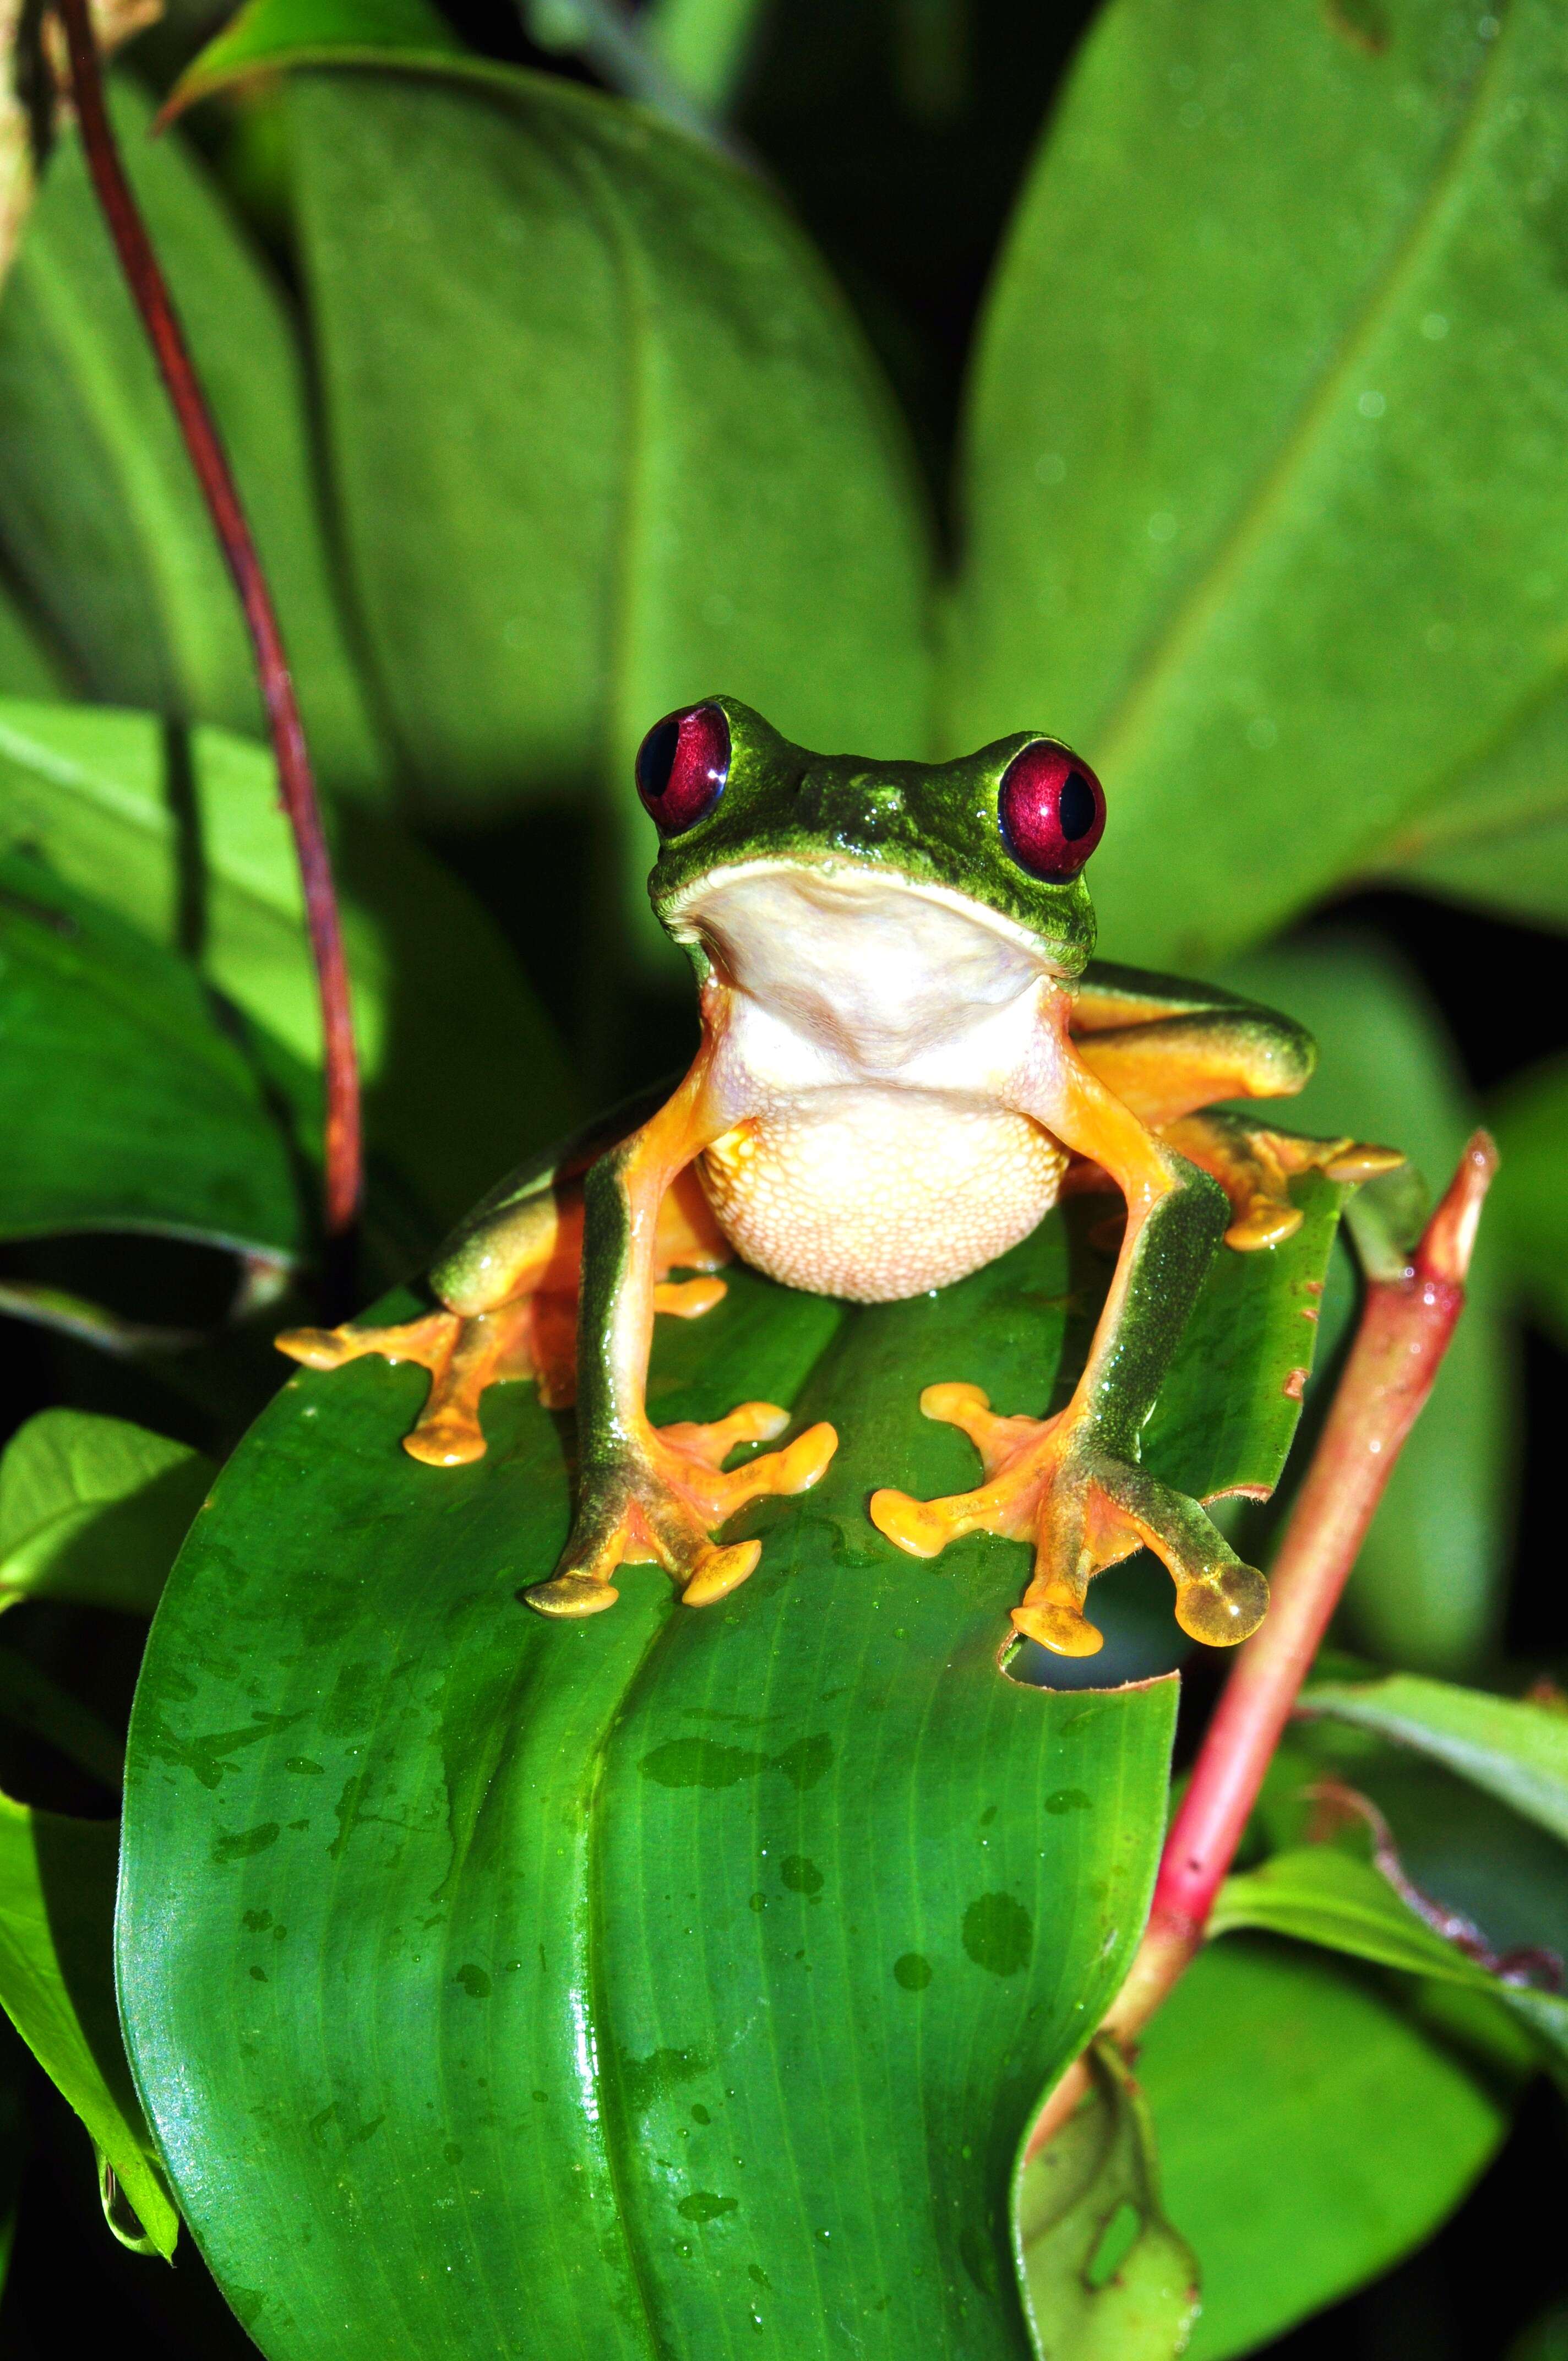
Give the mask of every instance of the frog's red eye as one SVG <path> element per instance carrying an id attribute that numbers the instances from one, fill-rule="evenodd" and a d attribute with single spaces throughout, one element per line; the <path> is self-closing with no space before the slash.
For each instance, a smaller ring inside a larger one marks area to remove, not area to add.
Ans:
<path id="1" fill-rule="evenodd" d="M 666 716 L 649 731 L 636 757 L 635 774 L 640 797 L 663 833 L 674 834 L 688 829 L 713 810 L 724 790 L 731 757 L 728 719 L 718 705 L 704 704 Z"/>
<path id="2" fill-rule="evenodd" d="M 1075 879 L 1098 845 L 1105 822 L 1105 800 L 1100 782 L 1087 764 L 1058 741 L 1038 741 L 1024 749 L 1008 766 L 1000 785 L 998 809 L 1002 835 L 1014 859 L 1031 874 L 1052 883 Z"/>

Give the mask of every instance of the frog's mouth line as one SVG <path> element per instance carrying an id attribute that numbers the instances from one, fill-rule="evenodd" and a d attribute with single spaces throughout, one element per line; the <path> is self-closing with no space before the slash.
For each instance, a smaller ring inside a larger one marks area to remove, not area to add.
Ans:
<path id="1" fill-rule="evenodd" d="M 1068 965 L 1051 959 L 1039 935 L 981 900 L 908 873 L 885 861 L 863 862 L 831 853 L 818 859 L 767 857 L 717 867 L 671 898 L 659 912 L 674 940 L 685 944 L 703 942 L 703 915 L 733 888 L 776 877 L 820 906 L 841 901 L 847 917 L 857 900 L 867 913 L 894 900 L 916 900 L 953 915 L 975 931 L 996 939 L 1039 973 L 1065 983 L 1077 975 L 1078 961 Z"/>

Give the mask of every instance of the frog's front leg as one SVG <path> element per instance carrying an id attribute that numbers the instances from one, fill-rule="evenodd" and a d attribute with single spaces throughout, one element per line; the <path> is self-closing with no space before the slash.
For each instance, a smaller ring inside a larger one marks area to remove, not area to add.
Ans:
<path id="1" fill-rule="evenodd" d="M 1305 1086 L 1315 1063 L 1316 1049 L 1305 1029 L 1285 1016 L 1218 992 L 1093 962 L 1075 991 L 1070 1027 L 1080 1060 L 1142 1121 L 1223 1186 L 1231 1208 L 1225 1244 L 1241 1252 L 1272 1246 L 1294 1234 L 1303 1218 L 1288 1190 L 1292 1176 L 1314 1170 L 1337 1181 L 1361 1182 L 1402 1163 L 1399 1153 L 1343 1137 L 1310 1138 L 1214 1110 L 1216 1101 L 1290 1096 Z"/>
<path id="2" fill-rule="evenodd" d="M 1040 1054 L 1014 1086 L 1014 1104 L 1073 1151 L 1103 1168 L 1125 1195 L 1128 1215 L 1121 1251 L 1082 1378 L 1064 1411 L 1046 1420 L 996 1417 L 978 1388 L 953 1385 L 927 1388 L 920 1403 L 927 1415 L 961 1426 L 981 1449 L 987 1480 L 972 1492 L 924 1503 L 890 1489 L 873 1495 L 870 1514 L 886 1536 L 915 1555 L 934 1556 L 953 1539 L 980 1530 L 1034 1543 L 1036 1574 L 1012 1621 L 1020 1632 L 1065 1655 L 1094 1654 L 1102 1639 L 1082 1612 L 1092 1576 L 1146 1545 L 1161 1557 L 1176 1583 L 1178 1620 L 1196 1639 L 1221 1646 L 1246 1639 L 1263 1619 L 1268 1593 L 1262 1575 L 1240 1562 L 1200 1506 L 1157 1481 L 1138 1465 L 1140 1437 L 1185 1323 L 1227 1224 L 1227 1202 L 1214 1182 L 1148 1130 L 1084 1065 L 1067 1036 L 1065 1004 L 1047 987 L 1041 998 Z"/>
<path id="3" fill-rule="evenodd" d="M 724 994 L 716 989 L 704 1000 L 705 1044 L 689 1075 L 665 1107 L 595 1166 L 587 1177 L 578 1347 L 579 1492 L 572 1532 L 554 1576 L 526 1592 L 528 1603 L 549 1616 L 586 1616 L 610 1606 L 618 1596 L 611 1576 L 622 1563 L 657 1562 L 680 1584 L 683 1602 L 696 1607 L 720 1598 L 749 1576 L 762 1554 L 759 1541 L 723 1545 L 714 1536 L 727 1520 L 759 1496 L 802 1492 L 820 1479 L 838 1444 L 832 1426 L 816 1424 L 780 1452 L 756 1457 L 726 1474 L 721 1462 L 739 1444 L 776 1438 L 788 1423 L 788 1412 L 765 1402 L 747 1402 L 716 1423 L 652 1427 L 646 1413 L 645 1387 L 654 1311 L 657 1211 L 673 1180 L 745 1115 L 718 1081 L 724 1025 Z"/>

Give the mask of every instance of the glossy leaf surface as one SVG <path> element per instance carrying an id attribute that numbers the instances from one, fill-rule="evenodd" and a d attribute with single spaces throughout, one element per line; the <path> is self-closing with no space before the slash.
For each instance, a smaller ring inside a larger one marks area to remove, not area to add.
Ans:
<path id="1" fill-rule="evenodd" d="M 1316 1683 L 1303 1694 L 1302 1710 L 1329 1716 L 1432 1757 L 1568 1842 L 1568 1708 L 1554 1704 L 1499 1697 L 1485 1692 L 1407 1675 L 1368 1684 Z"/>
<path id="2" fill-rule="evenodd" d="M 1514 2073 L 1465 2037 L 1469 2028 L 1424 1996 L 1304 1947 L 1234 1936 L 1204 1949 L 1146 2030 L 1136 2069 L 1155 2125 L 1168 2216 L 1198 2253 L 1203 2305 L 1190 2347 L 1190 2361 L 1223 2361 L 1252 2350 L 1382 2271 L 1437 2228 L 1490 2159 L 1507 2131 Z"/>
<path id="3" fill-rule="evenodd" d="M 0 972 L 5 977 L 4 1057 L 0 1059 L 0 1127 L 9 1145 L 0 1168 L 0 1235 L 15 1237 L 89 1229 L 148 1229 L 291 1257 L 303 1246 L 305 1222 L 289 1159 L 259 1076 L 216 1017 L 193 971 L 173 953 L 158 949 L 104 908 L 72 892 L 38 862 L 18 854 L 0 862 Z"/>
<path id="4" fill-rule="evenodd" d="M 209 1459 L 183 1444 L 124 1420 L 64 1408 L 37 1413 L 15 1433 L 0 1457 L 0 1611 L 26 1598 L 55 1598 L 150 1617 L 178 1549 L 216 1472 Z"/>
<path id="5" fill-rule="evenodd" d="M 292 1380 L 226 1470 L 159 1608 L 132 1727 L 121 1988 L 139 2077 L 188 2213 L 223 2282 L 268 2354 L 380 2353 L 393 2333 L 429 2355 L 798 2354 L 857 2335 L 866 2354 L 1025 2355 L 1006 2219 L 1014 2147 L 1041 2087 L 1085 2038 L 1136 1936 L 1158 1845 L 1173 1692 L 1167 1682 L 1091 1696 L 1025 1689 L 997 1669 L 1025 1552 L 970 1541 L 923 1566 L 880 1541 L 863 1510 L 875 1482 L 947 1490 L 973 1469 L 962 1438 L 917 1417 L 918 1389 L 945 1376 L 984 1384 L 999 1407 L 1043 1409 L 1080 1356 L 1108 1267 L 1057 1216 L 1021 1249 L 941 1296 L 865 1311 L 776 1290 L 742 1269 L 708 1321 L 660 1333 L 650 1396 L 659 1420 L 707 1415 L 757 1392 L 840 1424 L 841 1452 L 817 1492 L 753 1511 L 766 1542 L 759 1573 L 712 1614 L 680 1609 L 654 1569 L 629 1573 L 614 1612 L 576 1626 L 539 1621 L 515 1595 L 551 1563 L 566 1529 L 566 1432 L 521 1387 L 487 1397 L 488 1460 L 455 1473 L 418 1467 L 397 1448 L 420 1393 L 412 1372 L 369 1365 Z M 1159 1473 L 1272 1481 L 1297 1293 L 1323 1266 L 1336 1191 L 1320 1185 L 1317 1218 L 1273 1255 L 1220 1258 L 1218 1345 L 1173 1376 Z M 1220 1467 L 1206 1409 L 1223 1387 L 1263 1406 L 1256 1434 L 1236 1419 Z M 1277 1322 L 1245 1316 L 1255 1290 L 1280 1299 Z M 183 2062 L 197 2053 L 209 2072 L 193 2112 Z"/>
<path id="6" fill-rule="evenodd" d="M 70 884 L 104 903 L 151 940 L 191 955 L 203 975 L 287 1057 L 279 1072 L 308 1136 L 316 1120 L 320 1028 L 295 859 L 269 756 L 252 741 L 213 729 L 173 739 L 153 717 L 53 705 L 0 704 L 0 844 L 36 849 Z M 338 812 L 335 848 L 369 1136 L 414 1186 L 432 1232 L 451 1224 L 499 1170 L 550 1136 L 574 1110 L 563 1057 L 494 925 L 448 873 L 390 823 L 347 807 Z M 431 1121 L 433 1082 L 461 1121 Z"/>
<path id="7" fill-rule="evenodd" d="M 74 133 L 61 134 L 0 309 L 0 537 L 10 563 L 95 696 L 192 719 L 259 730 L 261 710 L 241 613 L 147 341 L 125 288 Z M 301 357 L 283 300 L 179 135 L 150 141 L 151 104 L 134 82 L 121 82 L 114 98 L 123 153 L 228 452 L 276 598 L 317 767 L 330 783 L 384 794 L 383 768 L 335 600 L 317 500 Z"/>
<path id="8" fill-rule="evenodd" d="M 1489 807 L 1491 750 L 1562 682 L 1568 491 L 1557 458 L 1568 422 L 1568 303 L 1552 231 L 1568 167 L 1558 12 L 1545 0 L 1486 14 L 1442 0 L 1383 0 L 1363 11 L 1120 0 L 1095 22 L 1025 192 L 991 299 L 972 395 L 968 476 L 969 551 L 951 651 L 944 734 L 957 745 L 1032 723 L 1079 743 L 1106 781 L 1112 818 L 1095 874 L 1108 950 L 1193 972 L 1256 939 L 1340 877 L 1385 866 L 1408 818 L 1437 797 L 1460 813 Z"/>
<path id="9" fill-rule="evenodd" d="M 0 1795 L 0 2005 L 110 2163 L 139 2222 L 158 2253 L 172 2254 L 179 2223 L 131 2084 L 117 2026 L 112 1975 L 112 1931 L 118 1838 L 115 1824 L 74 1819 L 23 1806 Z"/>

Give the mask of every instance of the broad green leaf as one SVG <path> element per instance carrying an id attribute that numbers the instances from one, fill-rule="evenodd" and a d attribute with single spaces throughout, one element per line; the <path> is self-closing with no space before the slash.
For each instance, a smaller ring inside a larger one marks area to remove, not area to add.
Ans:
<path id="1" fill-rule="evenodd" d="M 1019 208 L 991 299 L 974 379 L 966 475 L 967 555 L 949 653 L 944 737 L 966 744 L 1033 722 L 1080 742 L 1108 781 L 1113 818 L 1094 873 L 1109 947 L 1121 955 L 1196 970 L 1257 939 L 1340 878 L 1380 866 L 1409 813 L 1485 774 L 1490 746 L 1563 681 L 1568 485 L 1557 460 L 1568 418 L 1568 294 L 1548 232 L 1568 169 L 1560 11 L 1541 0 L 1488 14 L 1443 0 L 1378 0 L 1368 28 L 1352 10 L 1113 0 L 1091 30 Z"/>
<path id="2" fill-rule="evenodd" d="M 1021 2274 L 1039 2352 L 1052 2361 L 1167 2361 L 1184 2351 L 1198 2308 L 1197 2267 L 1190 2250 L 1162 2213 L 1157 2167 L 1146 2103 L 1113 2043 L 1097 2042 L 1091 2052 L 1094 2082 L 1091 2098 L 1020 2174 L 1016 2202 Z"/>
<path id="3" fill-rule="evenodd" d="M 80 1820 L 25 1807 L 0 1795 L 0 2005 L 49 2078 L 81 2118 L 157 2252 L 172 2255 L 179 2221 L 132 2087 L 118 2031 L 112 1972 L 112 1937 L 118 1835 L 114 1823 Z"/>
<path id="4" fill-rule="evenodd" d="M 146 338 L 127 295 L 73 134 L 61 136 L 0 309 L 0 536 L 8 562 L 97 696 L 187 719 L 255 729 L 261 723 L 254 665 L 236 600 Z M 150 103 L 128 82 L 115 89 L 115 115 L 125 157 L 225 441 L 278 605 L 315 760 L 329 782 L 382 793 L 382 767 L 336 606 L 315 491 L 302 363 L 282 301 L 180 138 L 149 142 Z"/>
<path id="5" fill-rule="evenodd" d="M 1315 1844 L 1275 1855 L 1259 1867 L 1224 1881 L 1209 1926 L 1215 1938 L 1235 1928 L 1255 1928 L 1338 1950 L 1387 1967 L 1453 1983 L 1500 2001 L 1537 2038 L 1542 2058 L 1561 2081 L 1568 2081 L 1568 1998 L 1496 1974 L 1474 1960 L 1415 1914 L 1375 1866 L 1330 1845 Z"/>
<path id="6" fill-rule="evenodd" d="M 806 744 L 894 753 L 925 743 L 925 526 L 902 440 L 869 358 L 815 259 L 762 190 L 678 136 L 556 81 L 356 72 L 298 84 L 292 120 L 304 249 L 349 548 L 377 669 L 408 760 L 432 808 L 491 807 L 610 773 L 619 788 L 650 719 L 722 683 Z"/>
<path id="7" fill-rule="evenodd" d="M 1463 2026 L 1438 2013 L 1425 1995 L 1295 1945 L 1235 1937 L 1205 1949 L 1144 2032 L 1136 2071 L 1156 2125 L 1167 2214 L 1198 2253 L 1203 2301 L 1188 2361 L 1221 2361 L 1251 2351 L 1381 2272 L 1429 2235 L 1455 2206 L 1500 2146 L 1509 2120 L 1510 2076 L 1488 2057 L 1467 2052 Z"/>
<path id="8" fill-rule="evenodd" d="M 195 973 L 178 955 L 158 949 L 107 910 L 71 890 L 38 862 L 18 853 L 0 860 L 0 1133 L 8 1144 L 0 1166 L 0 1236 L 15 1237 L 83 1230 L 145 1229 L 292 1257 L 303 1246 L 305 1224 L 289 1155 L 259 1076 L 217 1018 Z"/>
<path id="9" fill-rule="evenodd" d="M 626 785 L 636 743 L 661 710 L 725 686 L 807 744 L 887 753 L 922 750 L 927 738 L 927 530 L 904 435 L 849 314 L 809 249 L 761 186 L 665 126 L 564 82 L 476 63 L 421 68 L 390 52 L 383 69 L 305 73 L 293 85 L 291 132 L 304 267 L 323 374 L 332 465 L 367 647 L 409 778 L 426 813 L 486 815 L 550 796 L 606 796 L 609 828 L 624 847 L 633 930 L 650 931 L 639 878 L 652 840 Z M 287 63 L 296 27 L 287 15 L 269 54 Z M 248 17 L 253 63 L 269 16 Z"/>
<path id="10" fill-rule="evenodd" d="M 1490 1210 L 1483 1220 L 1464 1312 L 1427 1407 L 1405 1447 L 1363 1549 L 1346 1598 L 1345 1617 L 1359 1642 L 1383 1658 L 1441 1675 L 1470 1670 L 1496 1636 L 1508 1559 L 1518 1432 L 1519 1343 L 1504 1309 L 1500 1253 Z M 1278 1119 L 1289 1127 L 1385 1141 L 1407 1151 L 1434 1199 L 1445 1185 L 1477 1117 L 1442 1020 L 1415 977 L 1380 946 L 1364 939 L 1327 935 L 1255 954 L 1228 973 L 1233 986 L 1289 1011 L 1310 1026 L 1321 1048 L 1318 1071 L 1300 1097 L 1278 1106 Z"/>
<path id="11" fill-rule="evenodd" d="M 38 848 L 70 884 L 110 905 L 152 940 L 192 953 L 204 977 L 306 1071 L 319 1064 L 320 1026 L 296 863 L 269 754 L 249 741 L 213 729 L 175 739 L 152 717 L 65 706 L 0 704 L 0 845 Z M 369 1137 L 414 1184 L 432 1230 L 451 1224 L 500 1170 L 551 1137 L 575 1110 L 563 1057 L 494 925 L 451 875 L 389 823 L 348 805 L 338 811 L 334 842 Z M 298 1111 L 307 1127 L 316 1121 L 316 1086 L 303 1072 Z"/>
<path id="12" fill-rule="evenodd" d="M 1568 1165 L 1568 1060 L 1554 1060 L 1530 1070 L 1507 1084 L 1489 1105 L 1487 1118 L 1500 1148 L 1501 1165 L 1492 1197 L 1490 1216 L 1515 1289 L 1525 1306 L 1562 1339 L 1568 1340 L 1568 1223 L 1563 1213 L 1563 1173 Z"/>
<path id="13" fill-rule="evenodd" d="M 1082 1207 L 959 1287 L 901 1305 L 861 1310 L 776 1289 L 740 1268 L 706 1323 L 661 1324 L 649 1394 L 661 1422 L 760 1394 L 839 1424 L 840 1454 L 817 1491 L 753 1511 L 765 1554 L 745 1588 L 710 1615 L 685 1612 L 654 1570 L 630 1571 L 614 1612 L 577 1626 L 542 1623 L 515 1597 L 559 1550 L 569 1508 L 565 1435 L 526 1387 L 488 1396 L 488 1458 L 449 1475 L 416 1466 L 397 1446 L 420 1395 L 416 1373 L 378 1365 L 293 1378 L 226 1467 L 159 1609 L 133 1719 L 120 1942 L 123 1998 L 140 2087 L 203 2250 L 267 2354 L 383 2355 L 389 2334 L 427 2357 L 786 2353 L 1028 2355 L 1007 2222 L 1015 2147 L 1040 2092 L 1086 2039 L 1136 1939 L 1163 1827 L 1171 1683 L 1086 1695 L 1025 1688 L 998 1668 L 1027 1553 L 975 1539 L 923 1565 L 885 1545 L 864 1514 L 873 1483 L 936 1493 L 973 1478 L 970 1446 L 916 1413 L 920 1387 L 947 1376 L 983 1384 L 1000 1408 L 1043 1410 L 1080 1360 L 1109 1266 L 1088 1249 Z M 1178 1439 L 1223 1384 L 1262 1405 L 1256 1433 L 1234 1425 L 1227 1480 L 1275 1480 L 1284 1345 L 1243 1304 L 1320 1270 L 1328 1241 L 1314 1223 L 1269 1256 L 1219 1257 L 1236 1356 L 1223 1373 L 1188 1354 L 1170 1379 Z"/>
<path id="14" fill-rule="evenodd" d="M 1302 1695 L 1301 1710 L 1335 1718 L 1432 1757 L 1568 1842 L 1568 1709 L 1547 1703 L 1503 1698 L 1480 1691 L 1403 1675 L 1369 1684 L 1315 1683 Z"/>
<path id="15" fill-rule="evenodd" d="M 48 1597 L 150 1616 L 171 1563 L 216 1470 L 203 1455 L 171 1439 L 117 1418 L 55 1408 L 35 1415 L 12 1437 L 0 1459 L 0 1610 L 25 1598 Z"/>

